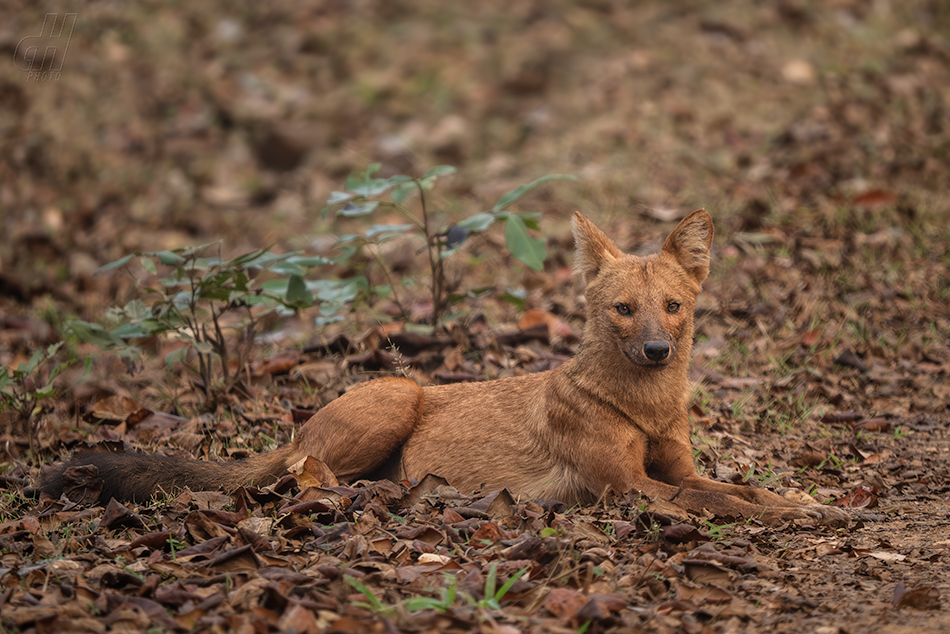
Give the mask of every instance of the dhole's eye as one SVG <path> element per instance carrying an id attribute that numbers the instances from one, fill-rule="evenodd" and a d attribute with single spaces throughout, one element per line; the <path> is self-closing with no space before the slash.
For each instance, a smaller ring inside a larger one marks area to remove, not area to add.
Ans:
<path id="1" fill-rule="evenodd" d="M 670 301 L 667 306 L 667 313 L 674 314 L 678 312 L 680 308 L 680 303 Z"/>
<path id="2" fill-rule="evenodd" d="M 616 304 L 615 308 L 619 315 L 628 316 L 632 313 L 628 305 L 620 303 L 622 304 Z"/>

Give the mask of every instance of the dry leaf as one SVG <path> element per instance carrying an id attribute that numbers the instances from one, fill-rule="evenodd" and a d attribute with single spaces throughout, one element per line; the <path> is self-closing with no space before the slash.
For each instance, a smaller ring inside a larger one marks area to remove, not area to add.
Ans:
<path id="1" fill-rule="evenodd" d="M 288 468 L 288 471 L 296 477 L 301 486 L 306 487 L 329 487 L 338 486 L 339 482 L 333 473 L 326 464 L 312 456 L 307 456 Z"/>
<path id="2" fill-rule="evenodd" d="M 85 420 L 89 422 L 103 422 L 112 424 L 125 423 L 130 427 L 145 419 L 153 412 L 127 396 L 111 396 L 97 402 L 89 408 L 84 416 Z"/>

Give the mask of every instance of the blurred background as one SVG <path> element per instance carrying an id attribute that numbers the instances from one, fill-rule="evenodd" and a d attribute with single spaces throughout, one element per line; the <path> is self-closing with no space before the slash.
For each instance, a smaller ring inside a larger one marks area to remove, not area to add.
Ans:
<path id="1" fill-rule="evenodd" d="M 609 229 L 625 249 L 658 238 L 693 207 L 710 209 L 722 237 L 785 225 L 834 240 L 851 231 L 911 225 L 946 244 L 950 173 L 950 6 L 940 0 L 618 1 L 519 0 L 449 3 L 432 0 L 340 0 L 289 2 L 105 3 L 4 2 L 0 41 L 0 271 L 0 309 L 19 313 L 53 300 L 58 309 L 91 318 L 120 291 L 108 276 L 92 276 L 98 266 L 133 251 L 169 249 L 220 239 L 231 254 L 256 247 L 321 253 L 343 229 L 334 216 L 320 217 L 327 198 L 351 173 L 379 161 L 382 175 L 420 175 L 435 164 L 459 168 L 432 193 L 446 222 L 486 210 L 506 191 L 547 173 L 569 173 L 580 180 L 541 187 L 525 207 L 542 212 L 541 234 L 552 241 L 555 267 L 568 262 L 571 244 L 566 219 L 578 208 Z M 50 13 L 66 22 L 68 33 L 42 26 Z M 520 280 L 527 272 L 521 265 L 492 272 Z M 41 70 L 39 59 L 48 46 L 61 46 Z"/>

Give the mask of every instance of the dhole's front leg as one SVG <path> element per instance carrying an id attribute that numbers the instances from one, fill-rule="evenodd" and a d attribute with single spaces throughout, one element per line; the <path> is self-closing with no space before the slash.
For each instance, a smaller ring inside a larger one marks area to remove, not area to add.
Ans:
<path id="1" fill-rule="evenodd" d="M 688 476 L 679 478 L 682 485 L 672 485 L 669 473 L 662 473 L 663 481 L 649 477 L 645 467 L 649 461 L 652 467 L 651 471 L 660 476 L 655 460 L 647 461 L 647 445 L 645 437 L 626 443 L 625 459 L 607 468 L 617 468 L 614 472 L 606 475 L 610 480 L 609 485 L 619 491 L 637 491 L 653 499 L 663 499 L 696 514 L 712 513 L 719 516 L 758 518 L 769 524 L 776 524 L 795 519 L 804 519 L 821 522 L 824 516 L 821 512 L 811 507 L 766 506 L 744 500 L 720 490 L 709 490 L 688 486 L 687 482 L 694 484 L 694 480 Z M 692 470 L 692 474 L 699 480 L 704 480 Z M 681 468 L 678 460 L 676 465 Z"/>
<path id="2" fill-rule="evenodd" d="M 743 508 L 742 516 L 761 516 L 765 519 L 817 519 L 823 524 L 847 525 L 851 519 L 846 512 L 838 508 L 816 504 L 806 505 L 785 498 L 770 491 L 754 487 L 714 481 L 701 476 L 696 472 L 690 445 L 674 439 L 667 439 L 660 443 L 655 443 L 650 452 L 651 468 L 664 483 L 677 486 L 679 492 L 674 503 L 683 497 L 683 491 L 692 491 L 698 494 L 686 496 L 690 498 L 701 498 L 705 495 L 727 496 L 727 503 L 722 509 L 736 511 Z M 721 508 L 707 507 L 711 511 L 717 512 Z"/>

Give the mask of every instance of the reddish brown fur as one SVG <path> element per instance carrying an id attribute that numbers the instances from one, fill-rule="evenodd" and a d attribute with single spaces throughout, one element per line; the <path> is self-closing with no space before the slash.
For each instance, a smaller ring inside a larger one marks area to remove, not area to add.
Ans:
<path id="1" fill-rule="evenodd" d="M 675 227 L 658 254 L 640 258 L 624 253 L 584 216 L 575 212 L 576 269 L 587 283 L 588 316 L 581 349 L 575 357 L 553 371 L 487 382 L 421 387 L 409 379 L 382 379 L 359 386 L 322 409 L 303 426 L 293 443 L 274 452 L 240 462 L 216 464 L 181 461 L 177 468 L 155 467 L 147 455 L 133 454 L 109 463 L 101 458 L 96 461 L 108 484 L 102 493 L 130 499 L 148 498 L 158 485 L 224 488 L 269 482 L 308 454 L 322 460 L 343 480 L 371 477 L 419 479 L 431 472 L 442 476 L 460 490 L 509 488 L 513 493 L 536 498 L 554 498 L 570 503 L 590 503 L 607 490 L 639 492 L 668 500 L 694 512 L 710 511 L 723 516 L 759 516 L 770 522 L 799 518 L 832 523 L 846 523 L 848 515 L 835 508 L 794 503 L 766 490 L 712 481 L 698 476 L 693 462 L 686 409 L 690 391 L 688 376 L 692 342 L 695 299 L 708 272 L 713 230 L 711 218 L 704 210 L 696 210 Z M 65 466 L 87 463 L 81 455 L 46 476 L 43 489 L 54 497 L 63 491 L 59 483 Z"/>

